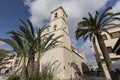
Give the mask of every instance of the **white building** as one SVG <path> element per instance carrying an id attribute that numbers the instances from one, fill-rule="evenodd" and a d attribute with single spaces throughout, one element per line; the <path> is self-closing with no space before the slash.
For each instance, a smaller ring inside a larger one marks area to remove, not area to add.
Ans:
<path id="1" fill-rule="evenodd" d="M 118 54 L 118 49 L 115 50 L 115 46 L 118 47 L 116 46 L 120 46 L 120 42 L 119 44 L 120 40 L 119 42 L 120 34 L 120 25 L 118 26 L 110 26 L 106 28 L 109 33 L 111 34 L 111 36 L 107 33 L 106 32 L 102 32 L 102 34 L 101 34 L 104 40 L 106 47 L 108 51 L 108 53 L 111 59 L 113 64 L 114 64 L 114 62 L 120 59 L 120 55 L 118 55 L 115 53 L 114 53 L 116 50 Z M 102 65 L 104 68 L 103 67 L 106 77 L 109 78 L 108 71 L 108 70 L 104 61 L 104 59 L 101 51 L 98 43 L 96 39 L 96 45 L 100 56 L 101 62 L 102 60 Z"/>
<path id="2" fill-rule="evenodd" d="M 80 51 L 79 55 L 78 53 L 73 46 L 71 46 L 69 31 L 67 21 L 67 15 L 63 8 L 61 6 L 51 12 L 51 19 L 50 26 L 46 31 L 45 33 L 48 33 L 48 35 L 54 33 L 56 37 L 57 36 L 62 35 L 64 36 L 62 37 L 58 40 L 64 42 L 62 43 L 58 46 L 46 52 L 42 58 L 41 59 L 41 64 L 45 64 L 45 63 L 50 61 L 51 62 L 58 60 L 60 64 L 59 68 L 60 72 L 56 74 L 57 78 L 63 80 L 70 80 L 71 78 L 75 78 L 77 76 L 76 73 L 77 71 L 72 67 L 77 67 L 77 70 L 78 68 L 81 72 L 82 75 L 82 67 L 81 67 L 82 65 L 81 64 L 85 62 L 85 58 L 82 51 L 81 53 Z"/>
<path id="3" fill-rule="evenodd" d="M 111 37 L 108 33 L 104 32 L 100 35 L 102 35 L 107 49 L 109 54 L 112 61 L 119 59 L 120 59 L 120 55 L 116 55 L 113 51 L 113 49 L 117 42 L 120 36 L 120 26 L 111 26 L 107 28 L 107 30 L 111 35 Z M 97 42 L 97 45 L 98 49 L 101 59 L 103 59 L 103 56 L 98 44 Z M 120 43 L 117 44 L 120 45 Z"/>

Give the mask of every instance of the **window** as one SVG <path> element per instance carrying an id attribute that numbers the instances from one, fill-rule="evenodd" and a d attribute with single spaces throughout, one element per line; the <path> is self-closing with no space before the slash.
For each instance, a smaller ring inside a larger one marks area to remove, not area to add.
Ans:
<path id="1" fill-rule="evenodd" d="M 57 15 L 59 14 L 55 13 L 55 18 L 59 16 Z"/>
<path id="2" fill-rule="evenodd" d="M 54 25 L 54 30 L 56 30 L 57 26 L 58 25 Z"/>
<path id="3" fill-rule="evenodd" d="M 112 53 L 112 47 L 110 45 L 108 48 L 107 46 L 108 53 Z"/>
<path id="4" fill-rule="evenodd" d="M 111 33 L 111 38 L 119 38 L 120 36 L 120 31 L 115 32 Z"/>
<path id="5" fill-rule="evenodd" d="M 101 36 L 104 38 L 102 39 L 107 40 L 107 36 L 105 34 Z"/>

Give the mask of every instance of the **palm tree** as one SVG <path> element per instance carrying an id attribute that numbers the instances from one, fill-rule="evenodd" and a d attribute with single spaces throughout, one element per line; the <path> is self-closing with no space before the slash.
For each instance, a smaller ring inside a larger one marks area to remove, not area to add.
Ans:
<path id="1" fill-rule="evenodd" d="M 39 72 L 39 66 L 40 66 L 39 62 L 41 55 L 41 54 L 50 49 L 58 45 L 59 44 L 56 44 L 60 42 L 56 40 L 62 36 L 63 35 L 61 35 L 57 37 L 53 38 L 54 36 L 54 34 L 49 35 L 45 34 L 43 34 L 44 30 L 47 30 L 45 29 L 49 27 L 45 27 L 39 28 L 37 33 L 35 33 L 35 29 L 34 29 L 32 24 L 30 20 L 28 20 L 29 25 L 27 25 L 22 19 L 21 21 L 23 24 L 23 26 L 20 26 L 20 31 L 21 29 L 20 33 L 18 30 L 17 33 L 17 34 L 21 36 L 21 37 L 25 39 L 26 43 L 27 44 L 29 45 L 28 56 L 29 60 L 28 58 L 28 66 L 27 64 L 29 76 L 33 75 L 34 71 L 38 74 Z M 38 53 L 37 55 L 36 68 L 36 70 L 34 66 L 35 54 Z"/>
<path id="2" fill-rule="evenodd" d="M 21 33 L 20 31 L 19 33 L 27 42 L 27 43 L 29 46 L 28 55 L 29 53 L 28 57 L 29 59 L 28 60 L 28 64 L 27 64 L 29 76 L 31 76 L 33 73 L 34 69 L 34 65 L 35 53 L 37 52 L 36 49 L 35 50 L 37 35 L 36 37 L 35 29 L 34 29 L 32 24 L 30 20 L 27 20 L 28 24 L 28 26 L 22 19 L 21 21 L 23 24 L 23 26 L 20 26 Z"/>
<path id="3" fill-rule="evenodd" d="M 45 52 L 48 51 L 48 50 L 53 48 L 59 45 L 60 41 L 58 41 L 59 38 L 62 37 L 62 35 L 56 37 L 54 37 L 54 34 L 49 34 L 49 35 L 48 34 L 45 34 L 43 33 L 45 29 L 49 27 L 42 27 L 41 29 L 39 29 L 39 31 L 37 33 L 38 40 L 37 41 L 38 41 L 38 43 L 37 46 L 36 46 L 37 48 L 36 49 L 37 49 L 37 54 L 36 55 L 37 55 L 37 60 L 36 60 L 35 74 L 37 74 L 38 75 L 39 74 L 39 69 L 40 69 L 40 59 L 44 55 Z M 53 37 L 54 37 L 54 38 Z"/>
<path id="4" fill-rule="evenodd" d="M 11 31 L 7 33 L 12 34 L 14 34 L 12 35 L 17 34 L 15 36 L 21 39 L 19 40 L 21 41 L 17 41 L 22 43 L 19 44 L 24 44 L 24 48 L 25 46 L 26 48 L 28 49 L 23 52 L 26 52 L 28 55 L 27 54 L 28 60 L 27 64 L 28 74 L 29 72 L 28 76 L 32 75 L 34 70 L 34 65 L 35 53 L 37 52 L 36 47 L 37 37 L 35 31 L 35 29 L 34 29 L 32 24 L 30 20 L 27 20 L 28 24 L 28 25 L 22 20 L 20 18 L 20 22 L 21 21 L 23 25 L 19 27 L 19 31 L 15 30 L 17 31 Z M 22 59 L 25 60 L 25 59 L 26 58 Z"/>
<path id="5" fill-rule="evenodd" d="M 105 45 L 103 38 L 101 35 L 102 32 L 104 31 L 108 33 L 109 34 L 105 27 L 107 26 L 116 25 L 118 25 L 114 23 L 114 21 L 119 20 L 120 20 L 120 18 L 117 16 L 120 15 L 120 13 L 115 13 L 109 12 L 112 8 L 110 7 L 106 9 L 102 12 L 104 13 L 98 13 L 100 12 L 96 11 L 95 16 L 91 15 L 91 13 L 89 13 L 89 17 L 87 18 L 85 17 L 84 16 L 82 21 L 78 23 L 78 27 L 75 33 L 76 34 L 76 38 L 79 39 L 79 37 L 83 37 L 84 41 L 85 40 L 88 38 L 90 38 L 91 41 L 95 35 L 96 39 L 97 37 L 98 43 L 99 45 L 103 55 L 105 61 L 111 76 L 112 80 L 115 80 L 115 77 L 113 76 L 115 71 L 112 65 L 112 63 L 110 57 L 106 48 Z"/>
<path id="6" fill-rule="evenodd" d="M 49 34 L 51 35 L 45 34 L 44 33 L 44 29 L 45 31 L 47 27 L 43 27 L 38 29 L 38 32 L 35 33 L 35 29 L 34 29 L 32 24 L 30 20 L 26 21 L 28 22 L 28 26 L 23 20 L 20 19 L 20 21 L 21 21 L 23 25 L 19 27 L 19 31 L 15 30 L 13 31 L 7 32 L 7 34 L 11 34 L 12 35 L 11 38 L 13 39 L 0 39 L 1 40 L 7 43 L 12 46 L 16 53 L 19 54 L 20 54 L 20 56 L 24 59 L 22 59 L 23 61 L 22 66 L 23 64 L 22 70 L 23 78 L 25 79 L 26 76 L 27 78 L 27 75 L 24 74 L 28 72 L 28 76 L 30 76 L 33 75 L 34 71 L 37 73 L 39 73 L 39 65 L 40 65 L 39 63 L 41 55 L 43 55 L 44 52 L 60 44 L 58 43 L 61 42 L 56 40 L 59 39 L 62 35 L 55 37 L 54 38 L 54 34 Z M 37 57 L 36 69 L 35 70 L 34 64 L 35 59 L 35 55 L 36 53 Z M 26 67 L 26 63 L 27 65 L 27 70 Z M 27 60 L 29 61 L 26 61 Z"/>
<path id="7" fill-rule="evenodd" d="M 12 34 L 11 38 L 13 39 L 0 39 L 1 40 L 7 43 L 14 49 L 17 54 L 21 54 L 19 55 L 23 58 L 21 58 L 23 62 L 22 65 L 23 66 L 22 69 L 22 73 L 24 80 L 27 76 L 27 69 L 30 77 L 30 74 L 31 76 L 34 70 L 34 64 L 35 50 L 34 46 L 35 44 L 36 38 L 34 30 L 31 22 L 28 20 L 29 26 L 22 20 L 20 18 L 20 20 L 22 23 L 24 25 L 19 27 L 20 31 L 11 31 L 6 33 L 11 34 Z M 26 60 L 26 58 L 28 58 L 28 63 Z M 27 63 L 27 67 L 26 66 Z"/>

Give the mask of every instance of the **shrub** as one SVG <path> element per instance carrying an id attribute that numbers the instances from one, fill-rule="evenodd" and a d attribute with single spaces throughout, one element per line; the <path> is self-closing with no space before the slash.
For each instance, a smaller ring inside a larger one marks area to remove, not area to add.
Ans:
<path id="1" fill-rule="evenodd" d="M 47 62 L 46 64 L 42 64 L 41 70 L 39 74 L 38 76 L 38 74 L 34 75 L 31 76 L 26 79 L 27 80 L 53 80 L 56 76 L 54 75 L 60 72 L 58 68 L 60 65 L 60 64 L 57 60 L 52 62 Z"/>
<path id="2" fill-rule="evenodd" d="M 28 76 L 26 80 L 53 80 L 53 75 L 49 74 L 41 74 L 40 72 L 40 75 L 33 75 L 29 77 Z"/>
<path id="3" fill-rule="evenodd" d="M 26 78 L 26 80 L 41 80 L 39 75 L 31 75 L 31 76 Z"/>
<path id="4" fill-rule="evenodd" d="M 40 73 L 40 80 L 53 80 L 54 77 L 53 74 Z"/>
<path id="5" fill-rule="evenodd" d="M 10 75 L 8 79 L 6 80 L 20 80 L 20 76 L 18 75 Z"/>

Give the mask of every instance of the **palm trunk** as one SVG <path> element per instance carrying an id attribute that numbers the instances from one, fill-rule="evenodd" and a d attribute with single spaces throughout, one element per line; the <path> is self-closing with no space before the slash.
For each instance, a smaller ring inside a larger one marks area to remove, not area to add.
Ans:
<path id="1" fill-rule="evenodd" d="M 100 58 L 100 55 L 97 48 L 95 40 L 92 41 L 93 44 L 94 50 L 95 51 L 96 55 L 95 55 L 95 58 L 96 58 L 97 64 L 100 70 L 101 69 L 103 71 L 103 74 L 105 76 L 105 72 L 104 72 L 103 66 L 102 66 L 102 62 Z M 99 74 L 99 73 L 98 73 Z M 99 75 L 98 76 L 99 76 Z"/>
<path id="2" fill-rule="evenodd" d="M 39 75 L 40 65 L 40 55 L 41 51 L 40 53 L 41 49 L 41 38 L 39 38 L 38 43 L 38 53 L 35 55 L 37 55 L 36 58 L 37 58 L 35 67 L 34 74 L 35 74 Z M 38 35 L 41 36 L 41 34 Z"/>
<path id="3" fill-rule="evenodd" d="M 113 80 L 118 80 L 116 73 L 116 72 L 113 67 L 112 64 L 111 60 L 106 47 L 103 39 L 101 35 L 99 34 L 97 34 L 97 37 L 98 43 L 100 47 L 102 53 L 107 66 L 109 72 L 112 79 Z"/>
<path id="4" fill-rule="evenodd" d="M 95 55 L 97 63 L 100 69 L 101 68 L 102 70 L 102 65 L 99 53 L 96 45 L 95 41 L 93 41 L 93 45 L 96 55 Z"/>
<path id="5" fill-rule="evenodd" d="M 22 80 L 25 80 L 27 78 L 28 74 L 27 67 L 26 66 L 26 62 L 25 57 L 24 55 L 23 61 L 21 74 L 22 78 L 21 76 Z"/>
<path id="6" fill-rule="evenodd" d="M 28 73 L 29 78 L 32 74 L 33 76 L 34 68 L 34 63 L 35 53 L 31 53 L 29 56 L 28 65 L 27 64 L 28 72 Z"/>
<path id="7" fill-rule="evenodd" d="M 34 74 L 35 74 L 39 75 L 40 65 L 40 51 L 37 55 L 37 59 L 35 65 Z"/>
<path id="8" fill-rule="evenodd" d="M 25 65 L 22 69 L 21 74 L 22 78 L 21 76 L 22 80 L 25 80 L 26 79 L 28 75 L 27 68 Z"/>

